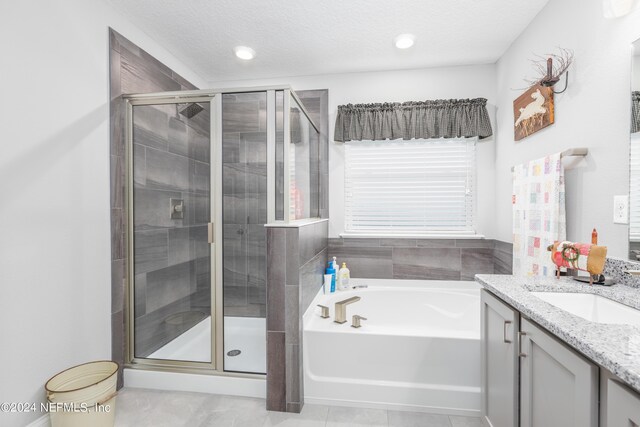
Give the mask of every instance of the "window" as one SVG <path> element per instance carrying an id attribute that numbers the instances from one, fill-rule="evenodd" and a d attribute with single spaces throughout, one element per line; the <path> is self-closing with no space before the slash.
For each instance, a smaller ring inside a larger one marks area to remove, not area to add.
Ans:
<path id="1" fill-rule="evenodd" d="M 345 224 L 346 232 L 366 234 L 474 234 L 475 156 L 476 138 L 468 139 L 452 139 L 393 141 L 370 141 L 350 142 L 345 145 Z"/>

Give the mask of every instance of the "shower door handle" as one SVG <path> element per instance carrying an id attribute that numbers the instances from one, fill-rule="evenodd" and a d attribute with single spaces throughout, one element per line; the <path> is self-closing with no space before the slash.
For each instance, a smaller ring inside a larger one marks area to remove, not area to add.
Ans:
<path id="1" fill-rule="evenodd" d="M 214 223 L 208 223 L 208 243 L 211 244 L 215 243 L 215 232 Z"/>

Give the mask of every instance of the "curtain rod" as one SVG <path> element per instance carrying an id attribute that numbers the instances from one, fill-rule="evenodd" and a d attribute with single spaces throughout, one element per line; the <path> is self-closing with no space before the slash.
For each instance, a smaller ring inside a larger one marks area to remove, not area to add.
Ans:
<path id="1" fill-rule="evenodd" d="M 588 148 L 583 147 L 581 148 L 574 148 L 565 150 L 561 152 L 561 158 L 570 157 L 584 157 L 589 154 L 587 153 L 589 152 Z M 513 172 L 515 168 L 513 165 L 510 170 Z"/>

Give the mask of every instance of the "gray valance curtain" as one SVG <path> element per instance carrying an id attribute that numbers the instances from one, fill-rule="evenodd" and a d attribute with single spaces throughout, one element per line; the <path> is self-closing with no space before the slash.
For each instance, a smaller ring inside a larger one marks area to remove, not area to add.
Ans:
<path id="1" fill-rule="evenodd" d="M 635 133 L 640 132 L 640 91 L 632 91 L 632 114 L 631 133 Z"/>
<path id="2" fill-rule="evenodd" d="M 492 129 L 484 97 L 475 99 L 447 100 L 395 103 L 343 105 L 339 106 L 335 127 L 334 140 L 340 142 L 367 140 L 403 139 L 407 140 L 414 139 L 472 137 L 485 138 L 492 135 Z"/>

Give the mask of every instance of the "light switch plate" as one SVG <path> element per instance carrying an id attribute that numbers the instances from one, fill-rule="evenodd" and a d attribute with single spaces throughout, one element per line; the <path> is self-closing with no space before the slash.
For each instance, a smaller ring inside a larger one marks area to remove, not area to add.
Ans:
<path id="1" fill-rule="evenodd" d="M 629 199 L 628 195 L 615 195 L 614 198 L 614 203 L 613 222 L 617 224 L 628 224 L 629 208 Z"/>

